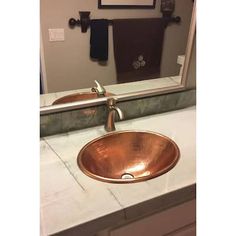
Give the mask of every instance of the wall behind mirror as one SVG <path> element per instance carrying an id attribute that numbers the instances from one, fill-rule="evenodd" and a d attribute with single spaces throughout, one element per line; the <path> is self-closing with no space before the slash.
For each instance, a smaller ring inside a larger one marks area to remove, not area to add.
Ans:
<path id="1" fill-rule="evenodd" d="M 41 16 L 40 20 L 41 24 L 41 55 L 42 73 L 44 88 L 44 92 L 48 93 L 52 93 L 86 88 L 90 88 L 94 86 L 94 80 L 98 80 L 102 85 L 112 85 L 117 83 L 113 47 L 113 43 L 112 26 L 109 26 L 109 51 L 108 60 L 106 65 L 102 65 L 97 62 L 90 59 L 90 29 L 85 33 L 81 33 L 81 28 L 77 27 L 73 29 L 69 29 L 68 22 L 69 18 L 79 18 L 78 11 L 91 11 L 90 19 L 96 19 L 103 18 L 107 19 L 138 18 L 146 18 L 161 17 L 160 6 L 160 1 L 156 1 L 156 5 L 155 9 L 111 9 L 97 9 L 97 0 L 74 0 L 70 1 L 64 0 L 41 0 L 41 7 L 40 5 Z M 184 55 L 186 47 L 193 5 L 193 0 L 177 0 L 175 8 L 174 15 L 181 17 L 181 24 L 171 24 L 166 28 L 162 54 L 160 77 L 166 77 L 179 75 L 180 71 L 180 66 L 177 62 L 178 55 Z M 65 41 L 53 42 L 49 41 L 49 29 L 58 29 L 56 28 L 64 29 Z"/>

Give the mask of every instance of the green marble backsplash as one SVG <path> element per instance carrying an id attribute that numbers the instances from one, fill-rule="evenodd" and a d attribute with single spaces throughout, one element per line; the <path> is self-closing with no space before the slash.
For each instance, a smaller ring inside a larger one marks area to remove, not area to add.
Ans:
<path id="1" fill-rule="evenodd" d="M 106 124 L 105 123 L 107 115 L 107 109 L 106 105 L 101 105 L 99 106 L 86 108 L 58 113 L 46 115 L 42 115 L 40 118 L 40 135 L 41 137 L 82 129 L 94 126 Z M 123 112 L 125 117 L 123 118 L 126 120 L 149 115 L 156 114 L 179 109 L 185 108 L 196 104 L 196 90 L 192 89 L 174 93 L 166 94 L 150 97 L 143 98 L 122 102 L 117 103 L 117 105 Z"/>

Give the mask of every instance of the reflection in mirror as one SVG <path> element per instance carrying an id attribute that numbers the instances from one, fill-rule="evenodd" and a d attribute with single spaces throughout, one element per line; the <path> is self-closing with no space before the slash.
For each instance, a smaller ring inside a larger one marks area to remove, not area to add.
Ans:
<path id="1" fill-rule="evenodd" d="M 75 3 L 69 3 L 65 0 L 59 2 L 41 0 L 41 15 L 40 19 L 41 25 L 41 48 L 40 53 L 41 59 L 40 80 L 41 88 L 40 107 L 91 99 L 107 96 L 131 93 L 150 89 L 167 88 L 181 84 L 182 77 L 192 13 L 193 5 L 193 0 L 180 0 L 176 1 L 173 16 L 181 16 L 181 23 L 172 23 L 165 27 L 161 24 L 162 14 L 160 10 L 161 1 L 156 1 L 156 5 L 155 9 L 132 9 L 122 10 L 112 9 L 107 10 L 97 9 L 97 1 L 85 1 L 79 0 Z M 80 27 L 70 28 L 68 25 L 69 18 L 73 17 L 77 19 L 79 10 L 83 11 L 89 9 L 90 13 L 91 23 L 90 27 L 86 33 L 82 33 Z M 99 51 L 104 45 L 104 40 L 99 44 L 100 36 L 103 40 L 107 36 L 107 58 L 102 57 L 104 52 Z M 107 26 L 107 35 L 104 35 L 104 21 L 97 21 L 97 19 L 106 19 L 113 20 L 113 24 Z M 102 94 L 92 89 L 98 86 L 95 81 L 99 82 L 106 92 Z"/>
<path id="2" fill-rule="evenodd" d="M 91 88 L 91 92 L 84 92 L 74 93 L 61 97 L 60 98 L 55 100 L 52 104 L 53 105 L 68 103 L 79 101 L 87 100 L 89 99 L 93 99 L 101 97 L 106 97 L 116 95 L 108 92 L 107 93 L 104 87 L 96 80 L 95 81 L 96 87 Z"/>

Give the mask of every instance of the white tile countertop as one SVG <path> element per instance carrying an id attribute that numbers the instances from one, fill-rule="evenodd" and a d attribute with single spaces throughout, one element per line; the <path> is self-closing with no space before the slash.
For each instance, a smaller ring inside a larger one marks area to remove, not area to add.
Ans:
<path id="1" fill-rule="evenodd" d="M 117 131 L 124 130 L 144 130 L 157 132 L 167 136 L 175 141 L 180 149 L 181 156 L 179 161 L 175 167 L 164 175 L 150 180 L 137 183 L 125 184 L 115 184 L 102 182 L 93 179 L 85 175 L 77 166 L 77 156 L 82 147 L 90 141 L 107 133 L 102 126 L 100 126 L 42 138 L 40 142 L 41 148 L 40 168 L 41 188 L 41 235 L 50 235 L 63 231 L 60 235 L 92 235 L 97 232 L 115 225 L 124 222 L 176 205 L 195 197 L 196 170 L 195 155 L 195 107 L 190 107 L 185 109 L 143 117 L 131 120 L 116 123 Z"/>

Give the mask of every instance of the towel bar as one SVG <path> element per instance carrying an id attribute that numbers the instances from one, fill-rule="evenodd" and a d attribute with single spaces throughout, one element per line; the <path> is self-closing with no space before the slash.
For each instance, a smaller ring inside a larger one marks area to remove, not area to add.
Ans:
<path id="1" fill-rule="evenodd" d="M 77 20 L 73 18 L 70 18 L 68 23 L 70 27 L 70 28 L 74 28 L 76 26 L 81 26 L 81 32 L 83 33 L 87 32 L 87 30 L 90 25 L 90 12 L 88 11 L 80 11 L 79 13 L 80 17 L 81 18 Z M 165 22 L 165 26 L 168 26 L 169 23 L 177 23 L 181 22 L 181 17 L 179 16 L 175 16 L 177 17 L 162 17 L 162 18 Z M 109 25 L 111 25 L 113 24 L 113 20 L 108 20 Z"/>

